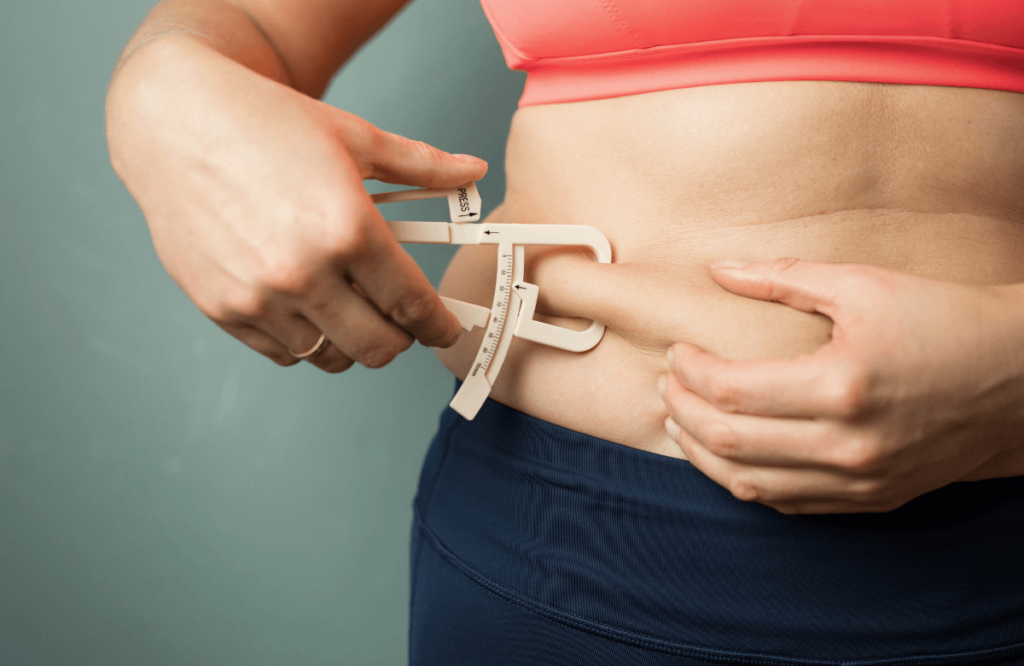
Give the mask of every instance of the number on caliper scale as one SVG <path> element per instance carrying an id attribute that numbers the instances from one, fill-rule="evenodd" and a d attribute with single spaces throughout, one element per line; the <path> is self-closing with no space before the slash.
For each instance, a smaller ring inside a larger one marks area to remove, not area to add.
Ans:
<path id="1" fill-rule="evenodd" d="M 512 284 L 513 257 L 511 252 L 505 252 L 500 255 L 498 265 L 498 275 L 496 283 L 496 293 L 497 301 L 491 312 L 491 318 L 488 324 L 484 340 L 485 346 L 480 353 L 483 357 L 478 356 L 472 367 L 471 376 L 475 376 L 481 370 L 486 371 L 497 350 L 507 316 Z"/>

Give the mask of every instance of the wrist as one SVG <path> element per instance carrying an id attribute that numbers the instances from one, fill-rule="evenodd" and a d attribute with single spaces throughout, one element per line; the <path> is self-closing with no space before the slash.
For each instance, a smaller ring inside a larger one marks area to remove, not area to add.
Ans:
<path id="1" fill-rule="evenodd" d="M 298 93 L 250 70 L 216 50 L 202 37 L 184 31 L 165 35 L 146 44 L 121 65 L 111 82 L 107 97 L 106 118 L 108 146 L 114 170 L 138 201 L 148 176 L 158 172 L 174 160 L 201 159 L 229 139 L 243 118 L 253 123 L 265 122 L 264 114 L 282 98 L 294 98 Z"/>

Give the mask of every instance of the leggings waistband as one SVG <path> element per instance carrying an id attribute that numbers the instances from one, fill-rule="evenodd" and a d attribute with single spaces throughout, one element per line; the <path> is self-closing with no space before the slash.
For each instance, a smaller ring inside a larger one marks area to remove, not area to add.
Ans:
<path id="1" fill-rule="evenodd" d="M 760 504 L 740 502 L 688 462 L 634 449 L 553 425 L 489 400 L 472 422 L 446 408 L 424 465 L 415 506 L 418 520 L 443 549 L 484 579 L 559 612 L 656 639 L 717 650 L 832 660 L 869 660 L 916 655 L 952 655 L 996 649 L 1024 651 L 1024 568 L 1019 557 L 1024 545 L 1024 477 L 951 484 L 887 513 L 789 517 Z"/>

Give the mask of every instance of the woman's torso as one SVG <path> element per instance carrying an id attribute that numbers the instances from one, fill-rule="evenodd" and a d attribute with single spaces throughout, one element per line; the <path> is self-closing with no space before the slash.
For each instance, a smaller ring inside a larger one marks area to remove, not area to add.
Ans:
<path id="1" fill-rule="evenodd" d="M 656 380 L 666 372 L 664 354 L 671 343 L 685 340 L 726 358 L 785 358 L 812 351 L 829 340 L 829 319 L 728 293 L 709 278 L 708 264 L 725 259 L 752 261 L 791 256 L 814 261 L 864 263 L 935 278 L 978 285 L 1024 282 L 1024 95 L 976 89 L 816 81 L 748 83 L 683 89 L 593 101 L 526 107 L 515 115 L 506 152 L 507 199 L 486 221 L 490 223 L 583 224 L 600 228 L 612 243 L 614 264 L 603 267 L 572 250 L 538 251 L 528 255 L 527 280 L 540 285 L 541 307 L 557 324 L 581 325 L 566 318 L 597 316 L 609 327 L 597 348 L 578 355 L 515 338 L 490 397 L 529 415 L 590 435 L 668 455 L 682 455 L 663 433 L 664 406 L 656 391 Z M 468 246 L 458 252 L 443 280 L 441 294 L 483 305 L 490 303 L 496 271 L 494 246 Z M 456 376 L 464 378 L 482 334 L 478 329 L 439 356 Z"/>

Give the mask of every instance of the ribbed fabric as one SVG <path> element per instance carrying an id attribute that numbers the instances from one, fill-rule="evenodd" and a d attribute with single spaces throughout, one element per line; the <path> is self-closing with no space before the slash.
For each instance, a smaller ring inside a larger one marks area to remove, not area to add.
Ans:
<path id="1" fill-rule="evenodd" d="M 447 408 L 425 461 L 415 505 L 416 522 L 413 529 L 410 658 L 411 665 L 510 664 L 766 664 L 1024 664 L 1024 477 L 951 484 L 885 514 L 786 516 L 760 504 L 740 502 L 690 464 L 574 432 L 489 401 L 471 423 Z"/>
<path id="2" fill-rule="evenodd" d="M 520 106 L 599 99 L 670 89 L 743 82 L 795 80 L 854 81 L 983 88 L 1024 93 L 1024 1 L 1009 0 L 713 0 L 481 0 L 509 66 L 529 73 Z"/>

